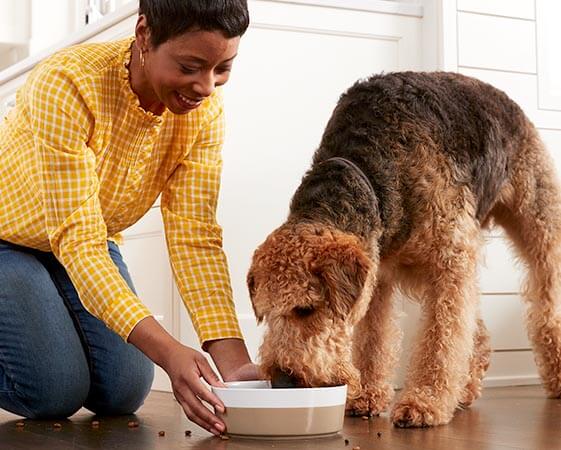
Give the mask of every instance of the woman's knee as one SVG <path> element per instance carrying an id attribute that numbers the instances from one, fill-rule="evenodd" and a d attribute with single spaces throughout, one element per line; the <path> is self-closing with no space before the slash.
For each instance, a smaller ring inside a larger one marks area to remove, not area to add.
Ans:
<path id="1" fill-rule="evenodd" d="M 77 412 L 85 403 L 90 387 L 90 380 L 88 371 L 86 366 L 82 367 L 70 364 L 56 370 L 55 365 L 50 365 L 50 370 L 44 371 L 32 380 L 28 380 L 12 383 L 12 389 L 5 392 L 0 393 L 0 407 L 19 415 L 32 419 L 66 418 Z"/>
<path id="2" fill-rule="evenodd" d="M 92 388 L 84 406 L 93 412 L 100 415 L 113 415 L 132 414 L 142 406 L 151 389 L 154 377 L 154 364 L 143 354 L 134 347 L 132 353 L 118 367 L 114 367 L 101 377 L 96 376 L 97 380 L 92 382 Z"/>

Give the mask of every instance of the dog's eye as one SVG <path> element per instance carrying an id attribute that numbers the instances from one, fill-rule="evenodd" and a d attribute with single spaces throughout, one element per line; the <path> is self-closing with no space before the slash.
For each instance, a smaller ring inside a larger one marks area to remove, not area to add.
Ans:
<path id="1" fill-rule="evenodd" d="M 251 296 L 253 297 L 255 292 L 255 280 L 253 275 L 248 275 L 247 280 L 247 284 L 250 295 Z"/>
<path id="2" fill-rule="evenodd" d="M 297 307 L 293 309 L 293 311 L 296 316 L 300 318 L 305 318 L 310 316 L 315 310 L 313 307 L 309 306 L 307 307 Z"/>

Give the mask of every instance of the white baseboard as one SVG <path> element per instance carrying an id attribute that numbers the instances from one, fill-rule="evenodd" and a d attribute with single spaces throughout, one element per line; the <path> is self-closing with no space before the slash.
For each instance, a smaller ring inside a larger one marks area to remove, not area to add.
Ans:
<path id="1" fill-rule="evenodd" d="M 537 385 L 542 383 L 541 379 L 537 376 L 530 375 L 528 376 L 498 376 L 486 378 L 483 381 L 483 385 L 485 388 L 494 387 L 517 386 L 530 385 Z"/>

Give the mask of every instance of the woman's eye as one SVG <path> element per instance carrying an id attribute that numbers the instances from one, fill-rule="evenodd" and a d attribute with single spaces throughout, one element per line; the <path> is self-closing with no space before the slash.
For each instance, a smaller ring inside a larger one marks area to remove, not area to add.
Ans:
<path id="1" fill-rule="evenodd" d="M 196 68 L 185 66 L 181 65 L 180 67 L 182 72 L 186 74 L 191 74 L 196 73 L 198 69 Z"/>
<path id="2" fill-rule="evenodd" d="M 230 67 L 222 67 L 224 68 L 218 67 L 216 70 L 216 72 L 220 74 L 228 73 L 232 70 L 231 69 Z"/>

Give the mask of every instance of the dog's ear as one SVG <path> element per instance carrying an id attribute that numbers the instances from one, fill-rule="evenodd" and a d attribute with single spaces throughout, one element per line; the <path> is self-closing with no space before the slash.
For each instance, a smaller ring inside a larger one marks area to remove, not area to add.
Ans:
<path id="1" fill-rule="evenodd" d="M 327 289 L 328 299 L 330 306 L 338 316 L 346 317 L 359 297 L 367 280 L 368 273 L 373 263 L 357 241 L 343 237 L 338 237 L 337 239 L 319 248 L 319 253 L 312 264 L 311 271 L 323 281 Z"/>
<path id="2" fill-rule="evenodd" d="M 258 324 L 261 324 L 263 319 L 263 315 L 259 313 L 258 312 L 256 307 L 255 306 L 254 298 L 255 296 L 255 278 L 251 269 L 250 270 L 247 275 L 247 285 L 253 310 Z"/>

